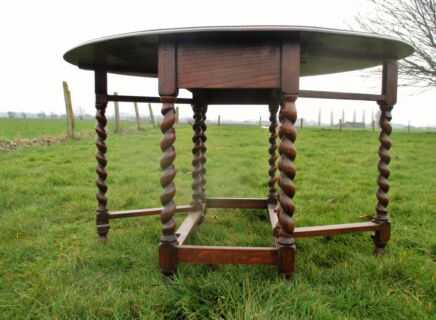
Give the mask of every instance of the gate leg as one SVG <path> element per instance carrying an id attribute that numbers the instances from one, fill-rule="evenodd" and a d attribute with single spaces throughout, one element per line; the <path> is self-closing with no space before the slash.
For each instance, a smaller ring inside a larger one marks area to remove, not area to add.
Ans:
<path id="1" fill-rule="evenodd" d="M 296 169 L 294 162 L 296 155 L 296 150 L 294 144 L 296 137 L 296 131 L 294 125 L 297 117 L 297 113 L 295 105 L 296 95 L 283 95 L 282 99 L 279 119 L 280 123 L 279 135 L 281 140 L 279 147 L 280 160 L 279 161 L 279 168 L 280 174 L 278 182 L 281 189 L 279 196 L 278 221 L 280 228 L 279 236 L 277 240 L 277 244 L 279 249 L 278 256 L 278 267 L 280 272 L 288 279 L 292 276 L 295 268 L 295 254 L 296 248 L 295 241 L 293 237 L 293 232 L 295 227 L 294 222 L 292 217 L 295 210 L 295 206 L 292 199 L 295 193 L 295 186 L 293 182 L 296 173 Z"/>
<path id="2" fill-rule="evenodd" d="M 100 243 L 107 243 L 107 235 L 110 229 L 109 222 L 109 212 L 107 206 L 107 196 L 106 198 L 107 186 L 106 182 L 107 174 L 105 168 L 107 164 L 107 160 L 105 155 L 107 151 L 107 147 L 105 142 L 107 135 L 105 128 L 107 123 L 107 119 L 105 114 L 107 106 L 107 75 L 106 71 L 95 70 L 95 72 L 96 116 L 97 123 L 96 128 L 97 137 L 96 140 L 97 151 L 96 156 L 97 163 L 96 170 L 98 176 L 96 182 L 98 190 L 96 196 L 98 202 L 98 206 L 96 210 L 96 227 Z"/>
<path id="3" fill-rule="evenodd" d="M 379 175 L 377 179 L 378 189 L 376 194 L 378 201 L 376 207 L 376 213 L 375 222 L 380 223 L 380 229 L 376 231 L 373 240 L 375 245 L 374 256 L 380 256 L 384 254 L 384 249 L 390 238 L 390 233 L 391 227 L 388 216 L 388 211 L 387 207 L 389 203 L 388 193 L 389 189 L 388 179 L 390 174 L 389 165 L 391 159 L 389 152 L 391 145 L 390 135 L 392 131 L 392 127 L 390 123 L 392 118 L 391 111 L 396 102 L 397 94 L 397 83 L 398 65 L 397 61 L 386 61 L 383 65 L 382 93 L 386 96 L 384 101 L 378 101 L 381 113 L 379 122 L 381 130 L 379 137 L 380 145 L 378 153 L 380 159 L 378 163 L 378 167 Z"/>

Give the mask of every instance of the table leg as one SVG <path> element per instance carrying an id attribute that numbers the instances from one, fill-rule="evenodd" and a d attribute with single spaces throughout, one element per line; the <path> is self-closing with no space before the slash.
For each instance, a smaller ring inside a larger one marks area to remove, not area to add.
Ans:
<path id="1" fill-rule="evenodd" d="M 96 127 L 96 131 L 97 135 L 96 142 L 97 151 L 96 156 L 97 163 L 96 170 L 98 176 L 96 182 L 98 189 L 96 196 L 98 202 L 98 206 L 96 210 L 96 224 L 97 232 L 99 235 L 99 241 L 103 243 L 107 243 L 107 235 L 110 229 L 109 222 L 109 212 L 107 206 L 107 196 L 106 198 L 107 186 L 106 181 L 107 177 L 107 173 L 105 169 L 107 162 L 105 155 L 107 151 L 107 147 L 105 142 L 107 135 L 105 128 L 107 123 L 107 119 L 105 114 L 107 106 L 107 73 L 104 71 L 95 71 L 96 115 L 97 124 Z"/>
<path id="2" fill-rule="evenodd" d="M 201 157 L 202 170 L 201 175 L 201 185 L 202 201 L 204 205 L 206 202 L 206 165 L 205 165 L 207 160 L 206 155 L 207 148 L 206 143 L 207 138 L 206 133 L 207 128 L 206 121 L 206 117 L 208 106 L 206 102 L 202 100 L 202 104 L 201 115 L 202 115 L 200 123 L 201 127 L 201 138 L 202 142 Z"/>
<path id="3" fill-rule="evenodd" d="M 390 159 L 389 151 L 391 144 L 390 136 L 392 129 L 391 125 L 390 125 L 392 105 L 389 105 L 384 102 L 379 102 L 381 112 L 380 119 L 380 125 L 381 131 L 379 137 L 380 144 L 381 144 L 378 152 L 380 159 L 378 163 L 378 167 L 379 175 L 377 179 L 378 189 L 376 194 L 378 201 L 376 207 L 376 213 L 375 221 L 381 224 L 380 229 L 375 232 L 375 236 L 373 238 L 375 244 L 374 255 L 379 256 L 384 254 L 384 249 L 390 237 L 390 224 L 388 216 L 388 211 L 387 207 L 389 203 L 388 195 L 389 185 L 388 180 L 390 173 L 389 167 Z"/>
<path id="4" fill-rule="evenodd" d="M 176 193 L 176 188 L 173 181 L 176 174 L 176 170 L 173 163 L 176 156 L 175 149 L 173 145 L 176 138 L 176 133 L 174 127 L 176 120 L 176 113 L 174 105 L 177 96 L 161 96 L 161 100 L 163 104 L 162 109 L 163 118 L 160 125 L 163 136 L 160 146 L 163 153 L 160 163 L 163 172 L 160 181 L 163 191 L 161 195 L 161 202 L 163 206 L 161 214 L 161 221 L 163 225 L 159 248 L 159 263 L 161 271 L 165 276 L 170 276 L 175 273 L 177 266 L 177 237 L 175 233 L 176 229 L 176 223 L 174 217 L 176 210 L 176 206 L 174 201 L 174 197 Z"/>
<path id="5" fill-rule="evenodd" d="M 269 129 L 270 134 L 269 141 L 270 145 L 269 150 L 270 157 L 269 158 L 269 163 L 270 167 L 268 173 L 270 178 L 268 184 L 269 188 L 268 201 L 271 204 L 277 204 L 276 182 L 276 178 L 277 164 L 276 165 L 277 157 L 276 153 L 277 147 L 277 142 L 276 144 L 277 134 L 276 130 L 277 128 L 277 119 L 278 103 L 275 99 L 269 103 L 269 108 L 270 116 L 269 118 L 270 122 Z"/>
<path id="6" fill-rule="evenodd" d="M 378 189 L 376 194 L 378 201 L 376 207 L 376 213 L 375 222 L 380 225 L 380 229 L 374 233 L 373 240 L 375 244 L 374 255 L 379 256 L 383 255 L 385 247 L 390 238 L 390 231 L 391 227 L 388 217 L 388 212 L 387 207 L 389 202 L 388 195 L 389 186 L 388 179 L 390 174 L 389 167 L 390 159 L 389 151 L 391 144 L 390 136 L 392 129 L 390 122 L 392 118 L 391 111 L 397 100 L 397 89 L 398 67 L 398 61 L 390 60 L 383 63 L 382 89 L 385 99 L 378 102 L 381 113 L 379 122 L 381 130 L 379 137 L 380 145 L 378 153 L 380 159 L 378 165 L 379 175 L 377 179 Z"/>
<path id="7" fill-rule="evenodd" d="M 203 171 L 202 164 L 202 148 L 203 150 L 202 129 L 201 123 L 202 117 L 202 107 L 198 100 L 194 99 L 194 102 L 192 106 L 194 114 L 194 121 L 193 126 L 194 134 L 192 140 L 194 144 L 192 149 L 193 157 L 192 163 L 193 167 L 192 176 L 193 180 L 192 185 L 192 205 L 195 211 L 201 209 L 202 195 L 202 175 Z"/>
<path id="8" fill-rule="evenodd" d="M 280 156 L 279 165 L 280 177 L 279 175 L 278 183 L 281 189 L 279 196 L 278 219 L 281 228 L 277 242 L 279 250 L 278 255 L 278 266 L 279 270 L 285 277 L 289 279 L 294 271 L 295 267 L 295 254 L 296 248 L 293 233 L 295 226 L 292 217 L 295 210 L 295 206 L 292 199 L 295 193 L 295 186 L 293 182 L 296 173 L 296 169 L 294 162 L 296 155 L 295 142 L 297 133 L 294 126 L 297 116 L 297 112 L 295 104 L 297 97 L 296 95 L 282 95 L 279 119 L 280 123 L 279 136 L 281 140 L 278 148 Z"/>

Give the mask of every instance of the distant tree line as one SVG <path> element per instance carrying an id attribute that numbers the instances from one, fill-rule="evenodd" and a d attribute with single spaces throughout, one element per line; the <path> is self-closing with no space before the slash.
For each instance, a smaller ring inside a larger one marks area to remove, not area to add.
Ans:
<path id="1" fill-rule="evenodd" d="M 9 111 L 5 113 L 0 113 L 0 118 L 11 118 L 9 119 L 21 118 L 25 119 L 27 118 L 31 118 L 36 119 L 34 118 L 47 119 L 63 119 L 67 116 L 64 114 L 58 114 L 53 112 L 47 113 L 43 111 L 37 113 Z"/>
<path id="2" fill-rule="evenodd" d="M 4 118 L 15 119 L 20 118 L 24 119 L 28 118 L 35 119 L 66 119 L 66 113 L 58 113 L 50 112 L 48 113 L 43 111 L 35 113 L 29 112 L 24 112 L 8 111 L 4 113 L 0 113 L 0 118 Z M 95 120 L 95 115 L 90 114 L 85 112 L 84 109 L 77 109 L 74 116 L 75 120 Z M 119 117 L 123 120 L 135 120 L 135 115 L 127 113 L 121 113 Z M 141 117 L 141 120 L 148 121 L 151 119 L 148 115 Z M 160 115 L 156 115 L 155 117 L 158 121 L 163 117 Z M 112 119 L 115 117 L 112 115 L 107 115 L 108 119 Z M 191 119 L 185 118 L 186 122 L 187 122 Z"/>

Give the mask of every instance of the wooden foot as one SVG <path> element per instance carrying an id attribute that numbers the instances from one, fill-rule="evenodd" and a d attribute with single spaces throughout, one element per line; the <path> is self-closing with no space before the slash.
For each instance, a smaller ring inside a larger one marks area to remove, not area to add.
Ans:
<path id="1" fill-rule="evenodd" d="M 278 269 L 281 274 L 287 279 L 291 279 L 295 269 L 295 257 L 296 249 L 295 242 L 293 245 L 287 246 L 283 246 L 279 244 L 278 249 Z"/>
<path id="2" fill-rule="evenodd" d="M 170 277 L 174 275 L 176 273 L 177 269 L 177 249 L 175 246 L 161 243 L 159 246 L 159 265 L 161 272 L 164 277 Z"/>
<path id="3" fill-rule="evenodd" d="M 383 256 L 385 252 L 385 247 L 390 238 L 391 226 L 389 222 L 383 222 L 380 226 L 379 230 L 375 232 L 375 234 L 372 238 L 374 242 L 375 246 L 375 247 L 373 252 L 374 256 L 380 257 L 378 256 Z"/>

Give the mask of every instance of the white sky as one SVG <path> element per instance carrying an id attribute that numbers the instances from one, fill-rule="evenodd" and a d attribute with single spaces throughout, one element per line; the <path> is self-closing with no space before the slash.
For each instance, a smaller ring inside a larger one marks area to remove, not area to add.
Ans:
<path id="1" fill-rule="evenodd" d="M 348 29 L 347 23 L 352 23 L 355 13 L 367 11 L 369 2 L 364 0 L 323 0 L 287 1 L 276 0 L 262 1 L 240 1 L 236 0 L 204 1 L 185 0 L 173 1 L 99 0 L 51 1 L 13 0 L 0 3 L 0 34 L 2 42 L 0 56 L 0 112 L 15 111 L 64 113 L 62 81 L 68 82 L 72 96 L 74 108 L 83 107 L 87 113 L 94 114 L 93 72 L 81 70 L 65 62 L 62 57 L 67 50 L 85 41 L 113 34 L 159 28 L 218 25 L 304 25 Z M 406 124 L 410 120 L 412 125 L 421 126 L 436 125 L 435 89 L 418 94 L 410 89 L 400 88 L 398 101 L 393 113 L 393 122 Z M 372 111 L 377 111 L 377 104 L 370 102 L 364 102 L 306 99 L 301 98 L 297 102 L 299 117 L 317 120 L 319 107 L 322 109 L 322 122 L 330 123 L 330 110 L 334 111 L 336 121 L 345 107 L 346 120 L 351 121 L 355 109 L 358 121 L 365 108 L 367 123 Z M 378 93 L 379 83 L 377 79 L 368 80 L 360 77 L 358 71 L 327 76 L 301 78 L 301 89 Z M 155 79 L 137 78 L 109 75 L 109 92 L 117 91 L 121 94 L 144 95 L 157 95 L 157 83 Z M 241 120 L 268 119 L 267 106 L 242 106 L 238 108 L 214 105 L 209 108 L 208 119 L 216 119 L 219 113 L 222 120 Z M 190 106 L 180 106 L 181 117 L 191 116 Z M 133 112 L 132 104 L 121 103 L 122 112 Z M 189 97 L 189 93 L 182 90 L 180 96 Z M 146 106 L 142 104 L 140 112 L 146 114 Z M 156 114 L 160 107 L 156 103 L 153 107 Z M 113 113 L 113 107 L 109 106 L 108 114 Z"/>

